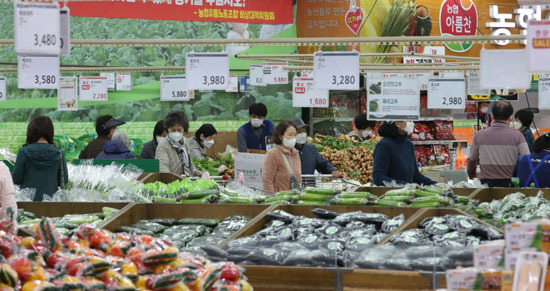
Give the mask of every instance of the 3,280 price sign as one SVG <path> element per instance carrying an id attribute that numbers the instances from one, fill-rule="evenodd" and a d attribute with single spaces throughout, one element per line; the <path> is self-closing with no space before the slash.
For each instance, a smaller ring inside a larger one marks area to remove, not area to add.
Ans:
<path id="1" fill-rule="evenodd" d="M 16 3 L 14 11 L 14 22 L 15 50 L 17 54 L 29 54 L 58 55 L 60 52 L 60 44 L 59 40 L 60 34 L 60 11 L 58 3 Z"/>
<path id="2" fill-rule="evenodd" d="M 187 88 L 187 83 L 186 76 L 178 75 L 173 76 L 162 76 L 160 81 L 161 85 L 161 92 L 160 101 L 190 101 L 190 95 Z"/>
<path id="3" fill-rule="evenodd" d="M 428 87 L 428 109 L 464 109 L 466 105 L 466 88 L 465 79 L 430 79 Z"/>
<path id="4" fill-rule="evenodd" d="M 229 84 L 229 57 L 227 53 L 187 53 L 186 66 L 187 87 L 191 90 L 226 90 Z"/>
<path id="5" fill-rule="evenodd" d="M 314 83 L 316 89 L 341 90 L 358 90 L 359 88 L 360 77 L 359 72 L 359 52 L 316 52 L 314 55 Z"/>

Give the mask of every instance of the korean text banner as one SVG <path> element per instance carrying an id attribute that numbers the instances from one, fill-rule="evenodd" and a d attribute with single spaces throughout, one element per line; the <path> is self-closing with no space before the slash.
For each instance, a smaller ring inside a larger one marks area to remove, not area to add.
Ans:
<path id="1" fill-rule="evenodd" d="M 71 12 L 71 16 L 88 17 L 121 18 L 163 20 L 186 21 L 225 22 L 256 23 L 261 24 L 293 24 L 293 9 L 292 0 L 267 1 L 263 0 L 127 0 L 117 1 L 76 1 L 68 3 Z"/>

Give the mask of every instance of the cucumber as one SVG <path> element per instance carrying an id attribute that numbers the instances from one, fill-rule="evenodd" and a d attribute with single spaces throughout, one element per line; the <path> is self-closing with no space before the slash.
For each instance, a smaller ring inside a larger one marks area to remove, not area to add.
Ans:
<path id="1" fill-rule="evenodd" d="M 283 196 L 277 196 L 266 198 L 264 201 L 264 203 L 271 203 L 280 201 L 282 202 L 284 201 L 293 202 L 299 199 L 299 196 L 297 195 L 285 195 Z"/>
<path id="2" fill-rule="evenodd" d="M 275 196 L 284 196 L 295 195 L 299 195 L 300 193 L 299 191 L 295 190 L 290 190 L 286 191 L 281 191 L 276 193 Z"/>
<path id="3" fill-rule="evenodd" d="M 341 191 L 336 190 L 332 189 L 313 188 L 308 188 L 310 189 L 307 189 L 306 193 L 316 194 L 325 195 L 335 195 L 340 193 Z"/>
<path id="4" fill-rule="evenodd" d="M 428 192 L 432 192 L 437 193 L 441 195 L 443 195 L 451 191 L 449 188 L 444 188 L 432 186 L 425 186 L 421 187 L 421 190 Z"/>
<path id="5" fill-rule="evenodd" d="M 410 196 L 383 196 L 379 199 L 385 200 L 401 202 L 410 202 L 411 198 Z"/>
<path id="6" fill-rule="evenodd" d="M 422 190 L 415 190 L 414 192 L 414 196 L 419 197 L 426 197 L 435 196 L 439 196 L 439 194 L 437 193 L 424 191 Z"/>
<path id="7" fill-rule="evenodd" d="M 387 197 L 392 196 L 409 196 L 413 194 L 414 194 L 414 190 L 406 189 L 407 188 L 403 188 L 401 189 L 396 189 L 387 191 L 387 192 L 383 195 Z"/>
<path id="8" fill-rule="evenodd" d="M 223 194 L 234 197 L 238 197 L 242 196 L 242 195 L 236 192 L 226 189 L 225 188 L 222 192 Z"/>
<path id="9" fill-rule="evenodd" d="M 410 204 L 410 207 L 427 208 L 437 208 L 441 207 L 441 203 L 439 202 L 414 202 Z"/>
<path id="10" fill-rule="evenodd" d="M 383 199 L 379 199 L 375 201 L 374 206 L 389 207 L 406 207 L 407 205 L 408 204 L 398 201 L 389 200 Z"/>
<path id="11" fill-rule="evenodd" d="M 301 200 L 314 201 L 324 201 L 333 196 L 328 195 L 320 194 L 319 194 L 307 193 L 305 193 L 299 196 Z"/>
<path id="12" fill-rule="evenodd" d="M 210 203 L 210 196 L 207 196 L 209 197 L 205 197 L 200 199 L 198 199 L 180 200 L 179 202 L 182 204 L 205 204 Z M 216 197 L 213 195 L 212 195 L 212 196 Z"/>
<path id="13" fill-rule="evenodd" d="M 438 195 L 438 196 L 420 197 L 415 198 L 415 199 L 412 201 L 417 203 L 428 202 L 439 202 L 446 203 L 447 201 L 447 199 Z"/>
<path id="14" fill-rule="evenodd" d="M 177 203 L 177 201 L 176 199 L 172 199 L 158 196 L 153 198 L 153 203 L 169 203 L 173 204 Z"/>
<path id="15" fill-rule="evenodd" d="M 218 190 L 206 190 L 202 191 L 194 191 L 186 193 L 182 195 L 181 194 L 182 199 L 198 199 L 206 197 L 212 195 L 216 195 L 218 194 Z"/>
<path id="16" fill-rule="evenodd" d="M 370 202 L 366 199 L 358 198 L 336 198 L 329 201 L 334 205 L 366 205 Z"/>
<path id="17" fill-rule="evenodd" d="M 310 201 L 304 200 L 300 200 L 296 202 L 298 203 L 296 204 L 301 205 L 312 205 L 316 206 L 320 205 L 324 205 L 327 204 L 320 201 Z"/>
<path id="18" fill-rule="evenodd" d="M 219 203 L 232 204 L 250 204 L 254 203 L 254 199 L 250 197 L 234 197 L 223 195 L 225 196 L 220 196 Z"/>
<path id="19" fill-rule="evenodd" d="M 346 193 L 342 193 L 337 195 L 336 198 L 361 198 L 365 199 L 366 198 L 370 199 L 374 199 L 378 198 L 374 195 L 368 192 L 350 192 Z"/>

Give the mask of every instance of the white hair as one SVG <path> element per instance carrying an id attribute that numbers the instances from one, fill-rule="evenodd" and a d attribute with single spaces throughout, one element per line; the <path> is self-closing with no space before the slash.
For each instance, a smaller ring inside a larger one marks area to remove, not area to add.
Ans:
<path id="1" fill-rule="evenodd" d="M 119 131 L 113 134 L 112 139 L 112 140 L 116 140 L 121 141 L 127 146 L 131 145 L 131 143 L 130 139 L 126 133 Z"/>

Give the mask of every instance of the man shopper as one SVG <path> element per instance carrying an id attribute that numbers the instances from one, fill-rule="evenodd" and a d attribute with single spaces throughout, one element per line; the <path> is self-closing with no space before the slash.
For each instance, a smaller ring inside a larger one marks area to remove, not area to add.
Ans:
<path id="1" fill-rule="evenodd" d="M 94 159 L 103 151 L 105 143 L 111 140 L 112 137 L 117 129 L 118 126 L 125 124 L 125 122 L 120 120 L 114 119 L 112 115 L 104 115 L 97 118 L 95 126 L 98 137 L 91 141 L 86 147 L 80 154 L 78 159 Z"/>
<path id="2" fill-rule="evenodd" d="M 266 145 L 266 139 L 271 139 L 275 126 L 271 120 L 266 120 L 267 113 L 267 107 L 262 103 L 254 103 L 249 108 L 250 121 L 239 128 L 237 133 L 238 147 L 238 152 L 246 152 L 250 149 L 259 150 L 267 150 Z"/>
<path id="3" fill-rule="evenodd" d="M 510 128 L 509 124 L 514 119 L 513 114 L 513 106 L 508 102 L 500 101 L 495 103 L 492 112 L 493 123 L 489 128 L 479 131 L 475 136 L 472 144 L 467 162 L 467 168 L 468 176 L 472 179 L 477 176 L 483 184 L 487 184 L 490 187 L 510 187 L 514 168 L 520 156 L 529 154 L 530 152 L 524 137 L 521 132 Z M 480 171 L 479 175 L 476 174 L 478 164 L 480 167 Z"/>

